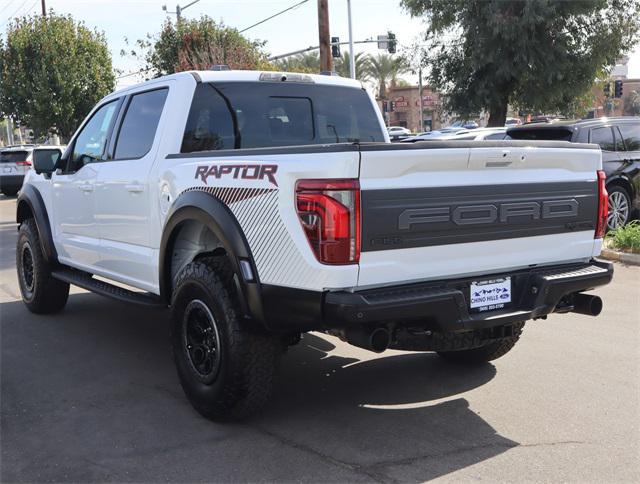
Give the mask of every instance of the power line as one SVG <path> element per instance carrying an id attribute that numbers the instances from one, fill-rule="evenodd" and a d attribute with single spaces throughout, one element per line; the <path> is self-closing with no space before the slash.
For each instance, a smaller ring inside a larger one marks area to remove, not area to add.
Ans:
<path id="1" fill-rule="evenodd" d="M 9 0 L 9 1 L 0 11 L 1 12 L 2 12 L 8 9 L 9 7 L 15 0 Z"/>
<path id="2" fill-rule="evenodd" d="M 6 21 L 3 22 L 0 26 L 1 27 L 5 25 L 15 17 L 17 13 L 21 10 L 27 2 L 29 0 L 24 0 L 16 10 L 8 17 Z M 28 8 L 26 12 L 28 12 L 34 7 L 38 0 L 34 0 L 36 1 Z"/>
<path id="3" fill-rule="evenodd" d="M 308 2 L 308 0 L 303 0 L 298 3 L 289 7 L 254 24 L 244 29 L 239 31 L 239 33 L 242 33 L 246 31 L 270 20 L 282 14 L 294 9 L 303 4 Z"/>
<path id="4" fill-rule="evenodd" d="M 5 23 L 9 21 L 10 19 L 14 17 L 16 13 L 22 9 L 27 2 L 29 0 L 23 0 L 21 4 L 19 6 L 13 13 L 14 14 L 9 15 L 9 17 Z"/>
<path id="5" fill-rule="evenodd" d="M 151 70 L 151 68 L 145 68 L 134 72 L 132 72 L 118 76 L 117 75 L 116 80 L 121 79 L 139 74 Z"/>
<path id="6" fill-rule="evenodd" d="M 310 0 L 303 0 L 299 2 L 266 18 L 239 31 L 240 34 L 248 30 L 266 22 L 276 17 L 294 9 L 305 3 L 306 3 Z M 128 77 L 134 76 L 150 70 L 152 69 L 148 68 L 121 75 L 116 77 L 116 80 L 122 79 Z M 197 2 L 193 2 L 186 6 L 189 6 Z"/>

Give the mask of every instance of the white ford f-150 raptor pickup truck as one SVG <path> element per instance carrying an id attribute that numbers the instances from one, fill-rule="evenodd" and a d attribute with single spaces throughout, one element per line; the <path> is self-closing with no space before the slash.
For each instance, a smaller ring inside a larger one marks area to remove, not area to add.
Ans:
<path id="1" fill-rule="evenodd" d="M 598 146 L 560 142 L 451 141 L 392 145 L 375 102 L 359 82 L 333 76 L 247 71 L 202 71 L 174 74 L 121 90 L 104 98 L 85 119 L 60 157 L 36 157 L 17 202 L 17 270 L 24 304 L 34 313 L 54 313 L 65 306 L 71 284 L 124 301 L 170 308 L 172 349 L 181 383 L 191 404 L 203 415 L 214 420 L 241 418 L 257 410 L 268 399 L 280 354 L 306 331 L 324 331 L 376 352 L 394 349 L 436 352 L 448 361 L 480 364 L 506 354 L 520 337 L 525 321 L 564 311 L 598 315 L 602 305 L 600 298 L 583 292 L 611 281 L 613 265 L 598 260 L 607 218 L 607 197 Z"/>

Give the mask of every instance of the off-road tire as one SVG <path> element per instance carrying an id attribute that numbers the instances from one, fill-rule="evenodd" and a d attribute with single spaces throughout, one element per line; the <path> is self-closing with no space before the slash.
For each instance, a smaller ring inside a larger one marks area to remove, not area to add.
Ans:
<path id="1" fill-rule="evenodd" d="M 171 339 L 174 359 L 181 384 L 190 402 L 199 413 L 210 420 L 218 421 L 241 420 L 255 413 L 265 405 L 271 395 L 277 366 L 282 352 L 282 344 L 277 338 L 253 327 L 240 313 L 236 294 L 234 290 L 233 274 L 225 257 L 207 257 L 192 262 L 183 269 L 177 278 L 171 304 Z M 203 358 L 195 360 L 193 344 L 189 345 L 189 335 L 194 333 L 187 331 L 193 324 L 190 319 L 192 311 L 199 311 L 204 323 L 195 323 L 198 327 L 210 324 L 209 334 L 215 334 L 203 348 L 212 348 L 209 353 L 217 355 L 210 365 L 202 364 Z M 205 368 L 218 368 L 206 374 L 199 372 Z M 214 320 L 212 325 L 206 321 L 208 313 Z M 211 343 L 216 338 L 217 346 Z"/>
<path id="2" fill-rule="evenodd" d="M 19 230 L 16 254 L 16 264 L 20 289 L 23 301 L 30 311 L 37 314 L 50 314 L 58 312 L 63 309 L 66 304 L 69 293 L 69 284 L 51 277 L 51 265 L 44 259 L 35 220 L 31 218 L 22 222 Z"/>
<path id="3" fill-rule="evenodd" d="M 502 357 L 512 349 L 520 338 L 525 323 L 522 322 L 513 324 L 513 332 L 512 336 L 501 338 L 479 347 L 471 349 L 465 349 L 450 351 L 439 351 L 438 355 L 447 360 L 455 363 L 473 365 L 488 362 Z"/>

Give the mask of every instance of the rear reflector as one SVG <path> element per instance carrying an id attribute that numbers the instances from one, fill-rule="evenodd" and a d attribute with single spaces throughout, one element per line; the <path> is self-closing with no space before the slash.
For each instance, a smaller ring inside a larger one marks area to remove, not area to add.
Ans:
<path id="1" fill-rule="evenodd" d="M 606 180 L 606 175 L 604 171 L 600 170 L 597 172 L 598 180 L 598 212 L 595 232 L 594 235 L 594 239 L 603 238 L 606 232 L 608 213 L 608 195 L 605 182 Z"/>
<path id="2" fill-rule="evenodd" d="M 17 161 L 16 164 L 18 166 L 31 166 L 31 162 L 30 162 L 26 160 L 22 161 Z"/>
<path id="3" fill-rule="evenodd" d="M 360 191 L 358 179 L 327 179 L 325 180 L 299 180 L 296 185 L 296 203 L 298 215 L 305 233 L 318 261 L 327 264 L 349 264 L 358 262 L 360 253 Z"/>

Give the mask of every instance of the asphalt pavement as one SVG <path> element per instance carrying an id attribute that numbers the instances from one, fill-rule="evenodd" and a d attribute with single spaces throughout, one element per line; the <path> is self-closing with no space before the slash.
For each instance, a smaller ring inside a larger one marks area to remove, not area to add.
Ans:
<path id="1" fill-rule="evenodd" d="M 273 402 L 257 418 L 242 424 L 214 424 L 197 415 L 181 391 L 171 358 L 166 313 L 123 304 L 74 288 L 64 311 L 56 316 L 37 316 L 28 312 L 21 302 L 15 272 L 15 200 L 0 196 L 0 289 L 1 391 L 0 478 L 1 482 L 96 481 L 137 482 L 262 481 L 399 481 L 580 482 L 640 482 L 640 268 L 617 264 L 613 284 L 595 291 L 604 299 L 604 311 L 596 318 L 574 314 L 552 316 L 526 325 L 522 339 L 511 353 L 491 364 L 469 369 L 448 365 L 433 354 L 389 351 L 379 355 L 355 348 L 327 335 L 310 334 L 284 356 Z"/>

